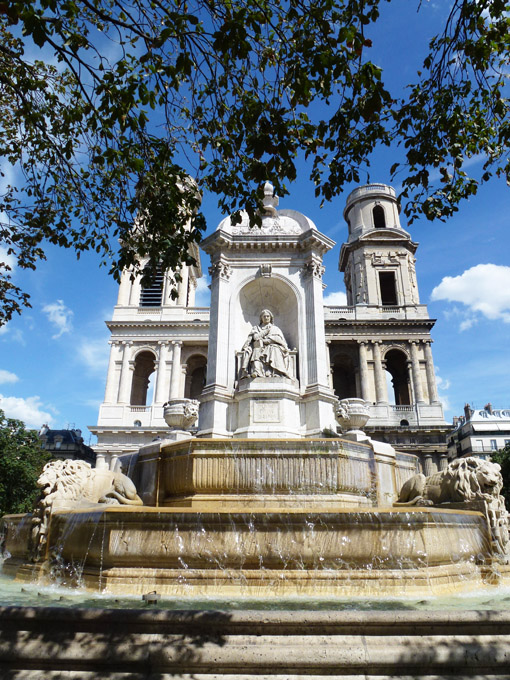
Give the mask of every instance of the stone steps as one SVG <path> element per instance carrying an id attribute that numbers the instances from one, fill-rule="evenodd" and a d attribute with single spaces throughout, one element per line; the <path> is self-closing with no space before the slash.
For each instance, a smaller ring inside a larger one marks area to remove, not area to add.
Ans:
<path id="1" fill-rule="evenodd" d="M 386 678 L 431 680 L 441 678 L 493 679 L 510 677 L 510 612 L 480 611 L 448 612 L 426 611 L 347 611 L 325 612 L 295 611 L 207 611 L 117 610 L 5 607 L 0 609 L 0 677 L 4 680 L 62 680 L 67 679 L 100 680 L 218 680 L 307 679 L 380 680 Z"/>

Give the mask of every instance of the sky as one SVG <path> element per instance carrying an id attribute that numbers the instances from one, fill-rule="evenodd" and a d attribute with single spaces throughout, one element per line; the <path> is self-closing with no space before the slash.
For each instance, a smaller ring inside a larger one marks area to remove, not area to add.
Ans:
<path id="1" fill-rule="evenodd" d="M 510 408 L 510 191 L 505 182 L 496 179 L 483 186 L 476 196 L 461 204 L 459 212 L 444 223 L 418 220 L 407 229 L 419 244 L 416 265 L 421 303 L 427 304 L 430 317 L 438 320 L 432 332 L 434 360 L 447 421 L 462 413 L 465 402 L 481 409 L 489 400 L 495 408 Z M 97 423 L 98 409 L 103 398 L 109 349 L 105 320 L 111 318 L 118 287 L 94 254 L 85 254 L 78 262 L 72 253 L 49 245 L 46 260 L 33 272 L 14 269 L 14 281 L 30 293 L 32 307 L 0 329 L 0 407 L 8 416 L 24 420 L 29 427 L 39 428 L 44 422 L 55 428 L 75 427 L 82 430 L 86 441 L 91 437 L 86 428 Z M 411 80 L 422 59 L 427 39 L 444 16 L 448 3 L 424 2 L 418 16 L 412 0 L 393 0 L 385 9 L 375 35 L 373 60 L 385 67 L 390 81 Z M 325 258 L 325 304 L 345 304 L 343 277 L 338 271 L 339 250 L 348 233 L 342 214 L 351 185 L 340 196 L 321 208 L 308 177 L 309 168 L 302 162 L 296 182 L 289 187 L 290 195 L 280 199 L 280 208 L 295 209 L 312 218 L 319 230 L 337 242 L 335 247 Z M 394 150 L 381 149 L 374 157 L 366 181 L 390 183 L 388 172 Z M 222 218 L 213 196 L 204 195 L 203 208 L 211 233 Z M 199 284 L 197 305 L 208 305 L 208 281 L 206 276 Z M 208 258 L 202 253 L 203 270 L 207 274 Z M 403 216 L 402 227 L 408 228 Z"/>

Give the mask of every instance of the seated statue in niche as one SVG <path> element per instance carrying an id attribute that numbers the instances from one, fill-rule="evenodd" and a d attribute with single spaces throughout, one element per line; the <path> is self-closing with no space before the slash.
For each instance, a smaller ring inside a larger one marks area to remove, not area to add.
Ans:
<path id="1" fill-rule="evenodd" d="M 289 377 L 289 349 L 282 331 L 273 323 L 274 317 L 270 310 L 265 309 L 261 312 L 259 325 L 252 328 L 242 348 L 242 356 L 240 377 L 251 376 L 252 378 L 259 377 L 284 376 Z"/>

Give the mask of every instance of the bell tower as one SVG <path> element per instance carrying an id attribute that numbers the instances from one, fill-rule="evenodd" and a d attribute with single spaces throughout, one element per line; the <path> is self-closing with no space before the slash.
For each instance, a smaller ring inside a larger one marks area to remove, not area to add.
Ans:
<path id="1" fill-rule="evenodd" d="M 157 438 L 165 439 L 169 430 L 164 418 L 164 404 L 171 398 L 196 398 L 202 390 L 206 372 L 209 309 L 195 307 L 195 292 L 198 280 L 202 275 L 198 247 L 193 243 L 189 252 L 195 258 L 196 265 L 183 265 L 178 272 L 180 280 L 175 287 L 175 272 L 158 269 L 149 284 L 143 285 L 141 275 L 136 276 L 128 269 L 122 273 L 117 302 L 111 320 L 106 323 L 111 334 L 109 359 L 104 399 L 100 407 L 97 425 L 88 428 L 97 436 L 98 442 L 94 448 L 98 457 L 109 460 L 113 457 L 133 452 Z M 140 266 L 142 270 L 147 263 L 141 259 Z"/>
<path id="2" fill-rule="evenodd" d="M 398 206 L 393 188 L 385 185 L 375 184 L 360 188 L 350 194 L 344 212 L 344 217 L 347 223 L 349 234 L 347 242 L 343 245 L 340 260 L 340 269 L 344 274 L 348 305 L 362 304 L 379 307 L 415 307 L 419 305 L 419 298 L 415 267 L 415 253 L 418 245 L 412 241 L 409 234 L 401 227 Z"/>
<path id="3" fill-rule="evenodd" d="M 326 338 L 330 353 L 331 383 L 338 398 L 359 397 L 371 403 L 371 417 L 365 429 L 372 437 L 392 444 L 398 450 L 419 454 L 427 474 L 446 465 L 446 430 L 442 405 L 439 400 L 431 347 L 431 331 L 436 320 L 430 319 L 426 305 L 420 303 L 415 264 L 418 245 L 400 223 L 399 208 L 394 188 L 383 184 L 370 184 L 356 189 L 348 196 L 343 214 L 348 226 L 348 238 L 341 248 L 339 268 L 344 275 L 348 306 L 325 308 Z"/>

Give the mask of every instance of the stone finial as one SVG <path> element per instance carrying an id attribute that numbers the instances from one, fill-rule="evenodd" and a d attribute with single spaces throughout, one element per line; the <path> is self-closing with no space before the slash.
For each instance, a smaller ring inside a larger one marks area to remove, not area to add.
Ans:
<path id="1" fill-rule="evenodd" d="M 263 201 L 264 209 L 266 215 L 276 216 L 277 212 L 276 208 L 279 203 L 278 197 L 274 195 L 274 186 L 269 182 L 264 183 L 264 197 Z"/>

